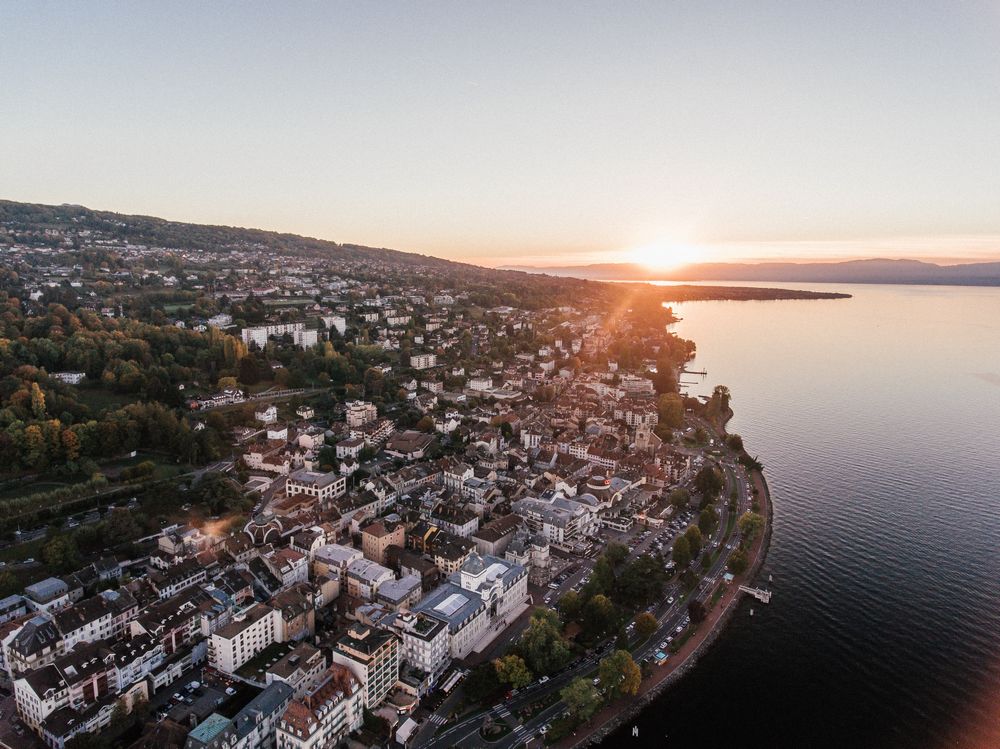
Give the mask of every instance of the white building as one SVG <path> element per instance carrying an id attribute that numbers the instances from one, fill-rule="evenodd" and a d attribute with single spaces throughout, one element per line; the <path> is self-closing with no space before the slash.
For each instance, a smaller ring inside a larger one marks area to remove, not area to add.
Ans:
<path id="1" fill-rule="evenodd" d="M 542 533 L 550 542 L 559 546 L 567 546 L 578 540 L 593 536 L 599 525 L 597 514 L 598 505 L 592 506 L 584 501 L 589 495 L 583 495 L 579 498 L 568 498 L 561 492 L 545 492 L 541 498 L 526 498 L 512 503 L 512 511 L 525 519 L 530 530 L 536 533 Z"/>
<path id="2" fill-rule="evenodd" d="M 275 422 L 277 419 L 278 413 L 277 406 L 271 404 L 259 411 L 255 411 L 255 419 L 264 424 L 269 424 Z"/>
<path id="3" fill-rule="evenodd" d="M 415 354 L 410 356 L 410 367 L 420 370 L 431 368 L 436 366 L 436 354 L 424 353 L 422 354 Z"/>
<path id="4" fill-rule="evenodd" d="M 332 656 L 333 661 L 349 668 L 362 686 L 364 693 L 364 704 L 370 711 L 382 703 L 398 680 L 400 661 L 400 641 L 394 634 L 356 623 L 333 647 Z"/>
<path id="5" fill-rule="evenodd" d="M 321 317 L 327 328 L 332 330 L 335 329 L 342 337 L 346 331 L 346 318 L 338 315 L 326 315 Z"/>
<path id="6" fill-rule="evenodd" d="M 359 427 L 365 424 L 376 420 L 378 416 L 376 406 L 370 402 L 362 401 L 354 401 L 346 403 L 346 422 L 349 427 Z"/>
<path id="7" fill-rule="evenodd" d="M 318 331 L 314 329 L 305 329 L 305 322 L 296 322 L 292 323 L 282 323 L 253 327 L 244 328 L 241 332 L 242 339 L 246 344 L 254 343 L 260 348 L 264 348 L 271 337 L 282 337 L 288 334 L 292 339 L 293 344 L 304 348 L 315 345 L 318 340 Z"/>
<path id="8" fill-rule="evenodd" d="M 493 382 L 491 377 L 474 377 L 469 382 L 469 389 L 476 391 L 487 391 L 493 389 Z"/>
<path id="9" fill-rule="evenodd" d="M 209 664 L 222 673 L 233 674 L 267 647 L 278 640 L 281 629 L 281 617 L 277 610 L 259 603 L 233 616 L 232 622 L 213 633 L 209 645 Z"/>
<path id="10" fill-rule="evenodd" d="M 316 686 L 302 700 L 293 700 L 286 709 L 277 727 L 276 738 L 277 749 L 324 749 L 337 746 L 351 733 L 363 725 L 364 689 L 350 668 L 335 662 L 326 671 Z"/>
<path id="11" fill-rule="evenodd" d="M 425 613 L 404 611 L 396 616 L 391 625 L 401 640 L 402 649 L 401 653 L 402 661 L 407 665 L 426 674 L 425 684 L 427 688 L 433 688 L 451 661 L 450 633 L 447 623 Z"/>
<path id="12" fill-rule="evenodd" d="M 369 601 L 374 599 L 378 592 L 380 586 L 384 583 L 395 579 L 394 571 L 368 559 L 360 558 L 349 563 L 346 571 L 348 594 L 352 597 Z"/>
<path id="13" fill-rule="evenodd" d="M 315 497 L 320 504 L 325 504 L 346 493 L 347 478 L 335 472 L 324 473 L 303 469 L 291 472 L 288 476 L 286 483 L 286 493 L 290 496 L 301 494 Z"/>
<path id="14" fill-rule="evenodd" d="M 485 645 L 510 624 L 528 606 L 527 570 L 522 566 L 491 556 L 481 556 L 473 551 L 458 571 L 450 576 L 448 580 L 421 600 L 413 609 L 447 622 L 451 638 L 451 654 L 453 658 L 464 658 L 478 646 Z"/>

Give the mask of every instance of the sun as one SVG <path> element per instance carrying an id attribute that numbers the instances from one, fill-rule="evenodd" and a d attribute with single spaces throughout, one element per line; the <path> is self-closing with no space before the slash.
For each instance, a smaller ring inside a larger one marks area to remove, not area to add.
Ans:
<path id="1" fill-rule="evenodd" d="M 673 270 L 689 264 L 701 261 L 704 253 L 697 246 L 681 243 L 660 240 L 627 250 L 624 254 L 628 261 L 642 266 L 649 270 Z"/>

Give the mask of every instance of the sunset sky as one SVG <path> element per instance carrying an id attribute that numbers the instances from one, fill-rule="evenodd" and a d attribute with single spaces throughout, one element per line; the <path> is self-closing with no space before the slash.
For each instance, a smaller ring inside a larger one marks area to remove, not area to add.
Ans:
<path id="1" fill-rule="evenodd" d="M 189 221 L 260 227 L 490 264 L 636 261 L 667 266 L 701 260 L 878 256 L 1000 260 L 1000 2 L 458 3 L 54 3 L 0 1 L 0 198 L 85 206 Z"/>

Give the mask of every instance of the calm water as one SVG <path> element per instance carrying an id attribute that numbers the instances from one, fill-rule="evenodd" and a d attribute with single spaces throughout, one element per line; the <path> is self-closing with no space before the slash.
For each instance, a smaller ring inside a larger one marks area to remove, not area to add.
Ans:
<path id="1" fill-rule="evenodd" d="M 855 298 L 835 301 L 699 302 L 677 305 L 679 333 L 698 342 L 697 368 L 706 368 L 709 376 L 689 391 L 706 393 L 719 382 L 731 387 L 736 417 L 730 426 L 763 461 L 776 506 L 772 547 L 759 580 L 773 573 L 775 596 L 768 607 L 745 599 L 729 628 L 689 676 L 665 693 L 638 721 L 639 739 L 632 739 L 630 726 L 605 743 L 609 746 L 690 747 L 1000 747 L 1000 289 L 850 285 L 795 285 L 800 288 L 845 290 Z"/>

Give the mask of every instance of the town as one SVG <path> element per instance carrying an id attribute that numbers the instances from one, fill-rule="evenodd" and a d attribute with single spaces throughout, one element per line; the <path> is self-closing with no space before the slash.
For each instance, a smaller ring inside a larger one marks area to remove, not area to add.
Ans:
<path id="1" fill-rule="evenodd" d="M 616 285 L 498 272 L 416 256 L 308 241 L 283 244 L 264 232 L 137 222 L 72 206 L 0 212 L 0 361 L 3 371 L 0 594 L 0 739 L 10 745 L 76 749 L 96 746 L 299 749 L 338 746 L 512 746 L 558 744 L 599 725 L 598 714 L 662 678 L 706 636 L 738 592 L 763 543 L 767 499 L 759 464 L 725 428 L 731 409 L 726 387 L 703 399 L 684 396 L 682 378 L 696 348 L 670 331 L 673 314 L 653 293 Z"/>

